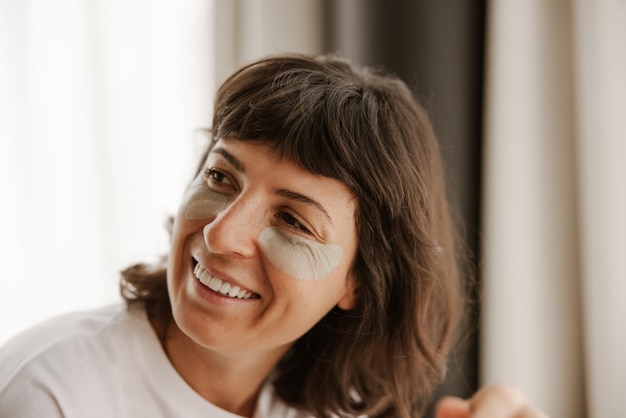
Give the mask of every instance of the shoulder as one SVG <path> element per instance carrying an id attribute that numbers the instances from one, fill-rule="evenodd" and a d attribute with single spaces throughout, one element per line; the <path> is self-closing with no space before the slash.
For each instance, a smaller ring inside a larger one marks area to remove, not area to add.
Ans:
<path id="1" fill-rule="evenodd" d="M 35 414 L 26 414 L 26 410 L 46 411 L 45 416 L 54 416 L 52 411 L 60 411 L 65 409 L 62 404 L 63 399 L 72 397 L 77 388 L 86 388 L 101 389 L 103 385 L 115 371 L 114 365 L 126 362 L 119 357 L 125 353 L 123 346 L 130 344 L 131 336 L 147 322 L 144 314 L 127 310 L 122 304 L 94 310 L 67 314 L 51 319 L 22 332 L 11 339 L 0 350 L 0 415 L 7 411 L 15 411 L 19 408 L 21 416 L 39 416 Z"/>
<path id="2" fill-rule="evenodd" d="M 123 333 L 125 328 L 132 322 L 129 318 L 131 313 L 127 311 L 126 307 L 120 304 L 90 311 L 68 313 L 48 320 L 22 332 L 11 339 L 0 350 L 0 362 L 3 366 L 0 372 L 0 385 L 13 374 L 24 368 L 43 361 L 51 357 L 59 361 L 58 354 L 71 352 L 76 354 L 85 349 L 97 347 L 96 352 L 106 353 L 102 346 L 107 343 L 107 338 L 110 334 Z"/>

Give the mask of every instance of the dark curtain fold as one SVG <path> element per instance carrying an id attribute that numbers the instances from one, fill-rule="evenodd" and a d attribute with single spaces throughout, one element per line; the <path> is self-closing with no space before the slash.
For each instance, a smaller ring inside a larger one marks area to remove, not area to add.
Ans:
<path id="1" fill-rule="evenodd" d="M 458 220 L 463 242 L 469 253 L 469 265 L 464 268 L 464 274 L 478 285 L 479 233 L 480 212 L 482 91 L 483 77 L 485 10 L 485 0 L 466 2 L 455 0 L 428 1 L 424 0 L 325 0 L 326 51 L 336 52 L 360 64 L 384 68 L 405 80 L 430 111 L 441 147 L 448 178 L 449 197 Z M 466 397 L 477 389 L 477 320 L 479 313 L 477 286 L 471 286 L 471 296 L 474 301 L 464 332 L 451 357 L 449 377 L 437 392 L 436 398 L 449 394 Z M 426 416 L 432 416 L 432 409 Z"/>

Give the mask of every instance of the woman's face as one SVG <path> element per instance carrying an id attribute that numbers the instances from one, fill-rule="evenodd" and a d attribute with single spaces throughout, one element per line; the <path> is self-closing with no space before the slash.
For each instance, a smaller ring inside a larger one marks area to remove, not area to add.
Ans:
<path id="1" fill-rule="evenodd" d="M 357 236 L 355 222 L 355 201 L 346 186 L 336 180 L 313 174 L 286 160 L 280 161 L 267 145 L 261 142 L 221 139 L 209 154 L 203 169 L 187 190 L 175 220 L 168 269 L 168 288 L 176 324 L 191 340 L 203 347 L 232 351 L 260 350 L 280 352 L 285 350 L 336 305 L 345 310 L 354 306 L 354 281 L 349 275 L 357 248 Z"/>

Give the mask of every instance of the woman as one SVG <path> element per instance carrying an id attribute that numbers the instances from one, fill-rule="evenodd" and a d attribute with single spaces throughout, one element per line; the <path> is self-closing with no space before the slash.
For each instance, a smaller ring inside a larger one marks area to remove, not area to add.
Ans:
<path id="1" fill-rule="evenodd" d="M 444 378 L 446 358 L 463 303 L 438 149 L 428 118 L 401 81 L 366 70 L 357 70 L 338 58 L 285 55 L 262 59 L 235 72 L 218 90 L 211 132 L 211 142 L 185 195 L 172 225 L 171 250 L 163 265 L 138 264 L 124 271 L 121 286 L 128 308 L 113 307 L 58 319 L 17 337 L 0 354 L 0 362 L 9 366 L 0 375 L 0 416 L 178 416 L 246 417 L 421 416 L 434 388 Z M 489 416 L 536 416 L 515 390 L 497 387 L 484 390 L 468 401 L 447 398 L 438 408 L 438 417 Z"/>

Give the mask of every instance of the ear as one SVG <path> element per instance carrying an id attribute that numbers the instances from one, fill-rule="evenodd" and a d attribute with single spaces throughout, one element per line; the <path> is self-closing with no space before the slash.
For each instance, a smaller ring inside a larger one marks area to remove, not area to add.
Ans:
<path id="1" fill-rule="evenodd" d="M 343 310 L 349 310 L 353 309 L 356 305 L 357 299 L 357 293 L 358 281 L 351 272 L 347 277 L 346 284 L 346 291 L 345 295 L 341 298 L 337 304 L 338 307 Z"/>

